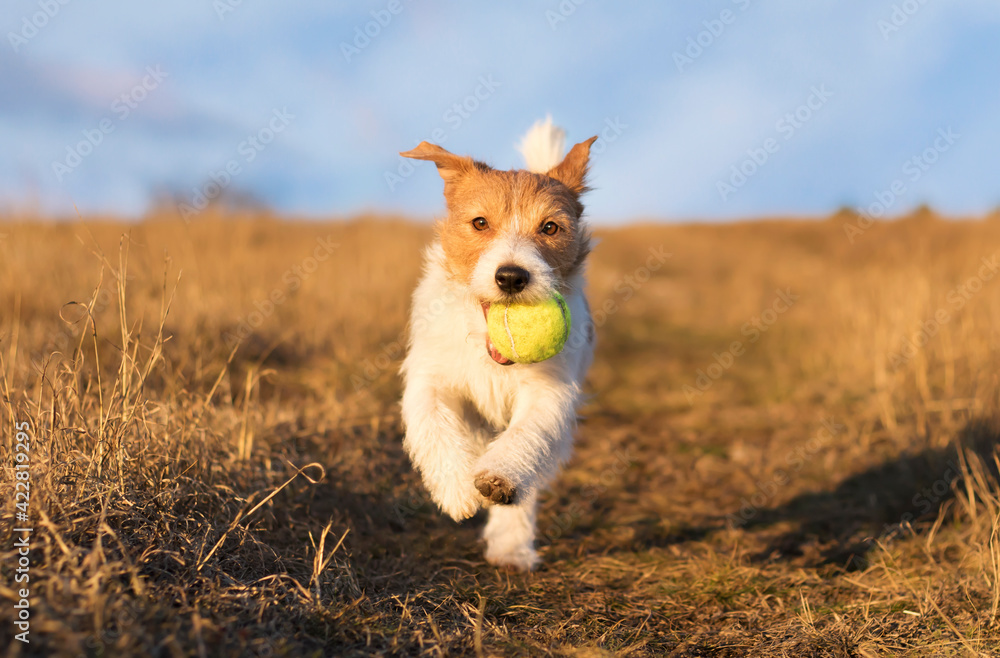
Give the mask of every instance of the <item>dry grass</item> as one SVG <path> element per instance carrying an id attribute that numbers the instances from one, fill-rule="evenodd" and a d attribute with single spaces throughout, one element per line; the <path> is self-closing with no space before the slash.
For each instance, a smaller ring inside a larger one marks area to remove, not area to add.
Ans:
<path id="1" fill-rule="evenodd" d="M 397 376 L 408 301 L 429 229 L 392 218 L 321 224 L 207 215 L 190 225 L 154 216 L 133 226 L 95 219 L 56 226 L 19 220 L 0 229 L 0 465 L 0 643 L 9 655 L 168 656 L 381 655 L 772 656 L 990 655 L 1000 644 L 1000 498 L 995 447 L 1000 436 L 1000 277 L 969 286 L 983 259 L 1000 253 L 1000 220 L 948 222 L 926 213 L 872 227 L 849 243 L 840 216 L 821 222 L 757 222 L 723 226 L 638 226 L 603 232 L 591 268 L 591 301 L 599 313 L 599 350 L 575 458 L 541 506 L 543 568 L 531 575 L 500 572 L 483 563 L 476 537 L 482 518 L 456 526 L 430 506 L 400 447 Z M 31 645 L 14 641 L 14 422 L 32 424 Z M 797 299 L 755 341 L 745 325 L 773 305 L 779 288 Z M 736 341 L 744 347 L 717 379 L 699 379 Z M 653 273 L 643 271 L 651 246 L 673 254 Z"/>

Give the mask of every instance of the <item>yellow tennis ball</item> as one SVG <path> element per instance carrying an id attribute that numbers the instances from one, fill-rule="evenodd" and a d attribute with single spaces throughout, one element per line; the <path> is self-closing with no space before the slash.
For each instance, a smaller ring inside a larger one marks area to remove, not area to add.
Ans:
<path id="1" fill-rule="evenodd" d="M 554 356 L 562 350 L 569 336 L 571 324 L 571 315 L 566 301 L 558 292 L 553 297 L 538 304 L 491 304 L 487 318 L 490 341 L 503 357 L 517 363 L 536 363 Z"/>

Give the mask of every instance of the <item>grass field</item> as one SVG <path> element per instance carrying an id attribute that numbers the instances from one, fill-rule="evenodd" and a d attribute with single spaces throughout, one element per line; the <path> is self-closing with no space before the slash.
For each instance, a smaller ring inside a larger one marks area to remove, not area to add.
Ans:
<path id="1" fill-rule="evenodd" d="M 1000 488 L 996 480 L 1000 414 L 1000 217 L 948 222 L 924 210 L 902 220 L 844 231 L 859 220 L 846 213 L 822 220 L 744 222 L 727 225 L 640 225 L 598 232 L 588 289 L 600 342 L 573 459 L 540 506 L 542 567 L 531 575 L 496 570 L 483 562 L 478 537 L 483 517 L 456 525 L 433 508 L 403 453 L 397 401 L 408 301 L 431 228 L 397 217 L 321 223 L 206 214 L 189 224 L 163 216 L 128 225 L 95 217 L 60 225 L 16 219 L 0 225 L 0 500 L 0 644 L 9 656 L 313 656 L 332 655 L 525 656 L 1000 656 Z M 17 586 L 15 540 L 16 422 L 30 425 L 30 584 Z M 15 641 L 18 587 L 30 586 L 30 645 Z"/>

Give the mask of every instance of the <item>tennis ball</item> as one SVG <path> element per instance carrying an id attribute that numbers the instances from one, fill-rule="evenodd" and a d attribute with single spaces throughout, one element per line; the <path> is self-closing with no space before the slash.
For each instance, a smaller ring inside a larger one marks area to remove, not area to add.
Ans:
<path id="1" fill-rule="evenodd" d="M 552 298 L 537 304 L 492 304 L 489 309 L 487 319 L 490 341 L 503 357 L 517 363 L 536 363 L 555 356 L 562 350 L 570 333 L 571 315 L 566 301 L 558 292 Z"/>

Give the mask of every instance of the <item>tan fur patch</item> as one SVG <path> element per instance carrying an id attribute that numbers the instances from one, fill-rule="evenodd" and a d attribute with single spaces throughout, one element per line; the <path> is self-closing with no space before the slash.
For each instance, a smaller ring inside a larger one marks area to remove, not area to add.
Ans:
<path id="1" fill-rule="evenodd" d="M 563 162 L 546 175 L 521 170 L 499 171 L 466 157 L 456 156 L 437 146 L 425 143 L 402 155 L 435 162 L 444 181 L 448 216 L 439 222 L 438 231 L 450 273 L 467 284 L 479 259 L 498 235 L 512 233 L 532 240 L 545 260 L 561 278 L 565 279 L 579 269 L 589 251 L 589 233 L 581 219 L 583 208 L 578 196 L 585 190 L 584 182 L 591 139 L 574 147 Z M 550 220 L 559 227 L 554 235 L 547 235 L 540 230 Z M 479 217 L 485 218 L 489 226 L 484 230 L 477 230 L 472 221 Z"/>

